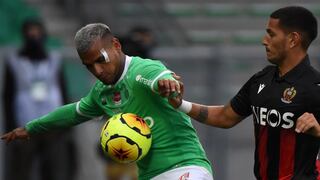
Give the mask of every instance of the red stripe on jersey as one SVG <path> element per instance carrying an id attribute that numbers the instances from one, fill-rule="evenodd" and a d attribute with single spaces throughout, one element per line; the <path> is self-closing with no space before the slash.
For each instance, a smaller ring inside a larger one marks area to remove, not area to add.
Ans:
<path id="1" fill-rule="evenodd" d="M 318 158 L 316 162 L 316 166 L 318 173 L 318 175 L 317 180 L 320 180 L 320 161 Z"/>
<path id="2" fill-rule="evenodd" d="M 260 126 L 259 129 L 259 143 L 258 147 L 259 163 L 259 169 L 261 180 L 266 180 L 268 179 L 267 174 L 267 167 L 268 163 L 267 150 L 268 132 L 268 128 L 266 127 Z"/>
<path id="3" fill-rule="evenodd" d="M 280 133 L 280 145 L 279 174 L 279 179 L 284 180 L 289 180 L 293 177 L 294 171 L 294 163 L 295 151 L 296 137 L 296 133 L 292 130 L 286 129 L 282 129 Z"/>

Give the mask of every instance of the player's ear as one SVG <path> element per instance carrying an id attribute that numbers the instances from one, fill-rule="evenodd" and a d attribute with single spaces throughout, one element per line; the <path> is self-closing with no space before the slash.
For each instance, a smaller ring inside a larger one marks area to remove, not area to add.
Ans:
<path id="1" fill-rule="evenodd" d="M 117 49 L 120 49 L 121 51 L 121 44 L 118 38 L 113 37 L 112 42 L 113 46 Z"/>
<path id="2" fill-rule="evenodd" d="M 300 33 L 296 32 L 292 32 L 289 34 L 290 38 L 289 36 L 290 40 L 289 44 L 291 49 L 292 48 L 296 46 L 301 43 L 301 38 L 302 38 Z"/>

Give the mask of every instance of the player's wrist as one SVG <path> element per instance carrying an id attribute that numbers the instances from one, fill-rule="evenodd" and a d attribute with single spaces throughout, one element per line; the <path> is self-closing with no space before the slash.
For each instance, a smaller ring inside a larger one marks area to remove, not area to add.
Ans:
<path id="1" fill-rule="evenodd" d="M 181 104 L 177 109 L 187 114 L 191 111 L 192 107 L 192 103 L 188 101 L 186 101 L 182 99 L 182 103 Z"/>

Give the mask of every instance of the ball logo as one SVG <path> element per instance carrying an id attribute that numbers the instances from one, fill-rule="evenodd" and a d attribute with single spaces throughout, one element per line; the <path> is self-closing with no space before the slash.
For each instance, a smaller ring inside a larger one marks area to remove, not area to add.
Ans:
<path id="1" fill-rule="evenodd" d="M 109 140 L 105 143 L 109 144 L 109 148 L 105 148 L 104 150 L 110 154 L 112 159 L 113 159 L 121 163 L 130 163 L 135 161 L 139 159 L 139 156 L 140 158 L 142 154 L 142 150 L 137 143 L 134 142 L 131 138 L 124 136 L 118 135 L 120 134 L 116 134 L 112 136 L 111 136 Z M 119 143 L 115 143 L 116 140 Z M 123 144 L 126 144 L 126 146 L 123 146 Z"/>
<path id="2" fill-rule="evenodd" d="M 286 88 L 283 93 L 283 98 L 282 96 L 281 101 L 288 104 L 292 102 L 292 99 L 295 97 L 296 93 L 296 89 L 295 91 L 294 87 L 290 87 L 292 88 Z"/>
<path id="3" fill-rule="evenodd" d="M 121 114 L 121 116 L 120 121 L 124 124 L 131 128 L 138 133 L 145 137 L 150 138 L 151 136 L 150 130 L 148 126 L 144 120 L 140 117 L 134 114 L 126 113 L 128 114 Z"/>
<path id="4" fill-rule="evenodd" d="M 130 150 L 126 150 L 120 149 L 112 148 L 113 152 L 118 159 L 124 161 L 122 160 L 126 160 L 127 159 L 129 154 L 130 154 Z"/>

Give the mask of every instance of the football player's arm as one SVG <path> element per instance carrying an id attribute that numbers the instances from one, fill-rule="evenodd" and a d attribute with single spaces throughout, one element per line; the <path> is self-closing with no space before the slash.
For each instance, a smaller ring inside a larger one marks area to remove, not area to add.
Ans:
<path id="1" fill-rule="evenodd" d="M 31 135 L 36 134 L 42 133 L 50 131 L 57 129 L 61 129 L 71 127 L 83 122 L 87 121 L 99 116 L 103 115 L 103 112 L 96 103 L 94 99 L 94 89 L 93 87 L 88 96 L 82 98 L 79 102 L 66 105 L 59 107 L 53 111 L 39 118 L 33 120 L 26 124 L 26 126 L 17 128 L 1 136 L 1 139 L 8 143 L 16 139 L 28 139 Z"/>
<path id="2" fill-rule="evenodd" d="M 36 134 L 42 133 L 53 130 L 57 129 L 61 129 L 73 126 L 82 122 L 89 120 L 90 118 L 83 116 L 79 115 L 76 111 L 76 103 L 73 103 L 60 107 L 46 115 L 39 118 L 33 120 L 26 124 L 26 126 L 17 128 L 1 136 L 1 139 L 7 142 L 8 143 L 16 139 L 26 139 L 30 138 L 31 135 Z"/>
<path id="3" fill-rule="evenodd" d="M 169 103 L 174 107 L 187 114 L 194 119 L 202 123 L 216 127 L 225 128 L 230 128 L 234 126 L 250 114 L 250 104 L 248 96 L 248 84 L 250 84 L 250 79 L 241 89 L 235 97 L 231 101 L 229 104 L 225 105 L 210 106 L 193 103 L 183 100 L 182 95 L 183 97 L 184 87 L 183 83 L 179 81 L 179 88 L 178 86 L 179 91 L 178 95 L 173 97 L 168 97 Z M 166 86 L 162 85 L 163 91 L 172 91 Z M 158 84 L 164 84 L 162 82 Z"/>
<path id="4" fill-rule="evenodd" d="M 168 97 L 169 103 L 175 108 L 185 113 L 195 120 L 208 125 L 223 128 L 230 128 L 234 126 L 246 117 L 241 116 L 234 111 L 230 104 L 223 106 L 224 105 L 216 106 L 208 106 L 189 102 L 182 99 L 184 88 L 183 84 L 181 82 L 177 86 L 175 81 L 168 79 L 162 79 L 164 80 L 159 80 L 158 85 L 159 83 L 160 94 L 163 96 Z M 179 95 L 169 97 L 171 96 L 169 95 L 175 92 Z"/>
<path id="5" fill-rule="evenodd" d="M 98 106 L 95 100 L 95 88 L 92 88 L 91 92 L 85 97 L 80 100 L 80 101 L 66 105 L 60 107 L 46 115 L 27 123 L 26 130 L 31 134 L 36 134 L 45 132 L 57 129 L 62 129 L 74 126 L 81 123 L 92 119 L 100 116 L 104 114 L 103 110 Z"/>
<path id="6" fill-rule="evenodd" d="M 82 115 L 77 112 L 77 110 L 79 102 L 78 103 L 74 103 L 62 106 L 53 111 L 46 115 L 34 120 L 30 121 L 25 127 L 28 132 L 32 135 L 33 134 L 37 134 L 46 132 L 57 129 L 62 129 L 74 126 L 80 123 L 90 120 L 91 118 Z"/>
<path id="7" fill-rule="evenodd" d="M 202 105 L 194 103 L 191 103 L 192 106 L 190 110 L 187 114 L 195 120 L 208 125 L 221 128 L 230 128 L 234 126 L 240 122 L 244 117 L 239 115 L 234 111 L 230 105 L 230 104 L 223 106 L 224 105 L 214 106 L 210 106 Z"/>

